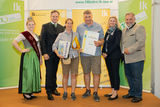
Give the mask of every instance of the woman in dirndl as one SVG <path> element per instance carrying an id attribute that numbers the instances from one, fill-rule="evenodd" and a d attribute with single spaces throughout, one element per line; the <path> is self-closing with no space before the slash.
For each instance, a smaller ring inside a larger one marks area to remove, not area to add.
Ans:
<path id="1" fill-rule="evenodd" d="M 21 94 L 23 94 L 24 99 L 30 100 L 34 98 L 36 98 L 37 97 L 33 95 L 33 93 L 37 93 L 41 92 L 41 81 L 40 64 L 42 64 L 40 49 L 39 40 L 38 36 L 34 33 L 35 23 L 35 21 L 30 17 L 29 17 L 26 22 L 27 30 L 19 34 L 19 36 L 14 39 L 12 44 L 20 53 L 21 51 L 21 55 L 20 70 L 19 83 L 18 92 Z M 22 41 L 24 45 L 24 49 L 21 48 L 18 43 L 20 43 L 18 42 Z"/>

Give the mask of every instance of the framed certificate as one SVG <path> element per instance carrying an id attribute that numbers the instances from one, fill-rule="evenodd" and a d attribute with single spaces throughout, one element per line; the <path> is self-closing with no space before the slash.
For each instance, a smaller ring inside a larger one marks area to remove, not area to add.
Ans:
<path id="1" fill-rule="evenodd" d="M 71 42 L 65 41 L 59 41 L 58 49 L 58 53 L 64 57 L 65 58 L 67 58 L 69 53 L 70 43 Z"/>
<path id="2" fill-rule="evenodd" d="M 96 45 L 95 47 L 94 41 L 98 41 L 99 39 L 99 33 L 91 31 L 85 31 L 84 33 L 82 47 L 82 52 L 87 54 L 94 55 L 95 55 L 96 49 Z"/>

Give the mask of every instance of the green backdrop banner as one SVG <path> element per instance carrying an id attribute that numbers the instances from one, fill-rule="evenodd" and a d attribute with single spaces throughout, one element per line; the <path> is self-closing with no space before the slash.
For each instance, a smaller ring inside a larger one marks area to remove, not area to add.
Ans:
<path id="1" fill-rule="evenodd" d="M 15 37 L 19 35 L 18 34 L 24 30 L 24 1 L 22 0 L 1 0 L 0 3 L 0 51 L 1 49 L 0 56 L 0 87 L 5 87 L 16 86 L 18 85 L 18 81 L 19 75 L 18 77 L 19 72 L 20 54 L 20 53 L 15 50 L 12 46 L 12 42 Z"/>
<path id="2" fill-rule="evenodd" d="M 135 13 L 136 17 L 136 22 L 144 26 L 146 30 L 146 50 L 145 48 L 146 54 L 146 58 L 144 67 L 143 76 L 143 89 L 146 90 L 151 90 L 151 28 L 151 14 L 152 0 L 125 0 L 127 1 L 120 2 L 119 5 L 119 19 L 122 29 L 125 27 L 125 21 L 124 23 L 125 18 L 125 14 L 128 12 L 132 12 Z M 120 71 L 121 85 L 124 86 L 128 86 L 125 76 L 124 71 L 123 65 L 122 63 Z"/>

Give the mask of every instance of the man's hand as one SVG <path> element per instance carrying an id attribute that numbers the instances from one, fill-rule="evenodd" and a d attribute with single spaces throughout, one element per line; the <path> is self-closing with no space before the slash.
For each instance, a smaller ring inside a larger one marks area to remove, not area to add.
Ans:
<path id="1" fill-rule="evenodd" d="M 130 54 L 127 48 L 125 48 L 124 51 L 125 54 L 128 55 Z"/>
<path id="2" fill-rule="evenodd" d="M 44 54 L 44 56 L 43 54 L 44 60 L 49 60 L 49 58 L 50 58 L 48 54 Z"/>
<path id="3" fill-rule="evenodd" d="M 102 41 L 94 41 L 95 46 L 98 47 L 102 45 Z"/>

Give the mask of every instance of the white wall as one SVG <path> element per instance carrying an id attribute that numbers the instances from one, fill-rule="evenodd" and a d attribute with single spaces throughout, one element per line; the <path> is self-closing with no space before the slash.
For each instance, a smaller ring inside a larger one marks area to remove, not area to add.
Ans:
<path id="1" fill-rule="evenodd" d="M 30 15 L 30 9 L 29 5 L 30 7 L 29 2 L 31 0 L 24 0 L 24 11 L 26 12 L 24 12 L 25 24 L 27 20 L 27 17 L 31 16 Z M 24 23 L 25 28 L 26 30 L 26 27 Z"/>
<path id="2" fill-rule="evenodd" d="M 99 1 L 97 0 L 25 0 L 28 1 L 28 5 L 29 5 L 31 10 L 44 10 L 59 9 L 96 9 L 94 8 L 101 9 L 99 8 L 103 9 L 104 8 L 117 9 L 118 5 L 118 0 L 113 0 L 113 3 L 101 3 L 103 2 L 99 3 L 100 2 L 96 3 L 77 3 L 75 2 L 82 1 L 80 2 L 91 1 Z M 100 0 L 102 1 L 104 0 Z"/>
<path id="3" fill-rule="evenodd" d="M 153 89 L 152 88 L 152 92 L 154 93 L 154 95 L 160 98 L 160 22 L 159 18 L 160 19 L 159 15 L 160 5 L 160 0 L 153 0 L 152 15 L 152 85 L 151 85 Z"/>

